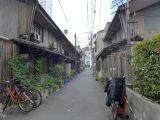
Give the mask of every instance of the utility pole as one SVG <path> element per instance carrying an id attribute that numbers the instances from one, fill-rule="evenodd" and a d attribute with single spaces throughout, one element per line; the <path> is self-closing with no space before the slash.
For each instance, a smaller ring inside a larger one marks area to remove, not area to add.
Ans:
<path id="1" fill-rule="evenodd" d="M 77 52 L 76 48 L 77 44 L 76 46 L 77 39 L 76 32 L 74 38 L 75 36 L 75 72 L 77 75 L 77 58 L 76 55 L 77 57 Z"/>
<path id="2" fill-rule="evenodd" d="M 91 43 L 91 70 L 93 67 L 93 49 L 92 51 L 93 45 L 92 44 L 93 40 L 92 35 L 93 33 L 91 31 L 90 35 Z"/>
<path id="3" fill-rule="evenodd" d="M 127 29 L 127 40 L 128 54 L 128 82 L 131 83 L 132 83 L 131 78 L 131 55 L 132 57 L 131 52 L 131 46 L 132 48 L 131 43 L 131 38 L 130 34 L 131 36 L 130 29 L 130 21 L 129 23 L 130 17 L 130 13 L 129 6 L 130 8 L 129 4 L 130 0 L 127 0 L 126 9 L 126 15 Z"/>

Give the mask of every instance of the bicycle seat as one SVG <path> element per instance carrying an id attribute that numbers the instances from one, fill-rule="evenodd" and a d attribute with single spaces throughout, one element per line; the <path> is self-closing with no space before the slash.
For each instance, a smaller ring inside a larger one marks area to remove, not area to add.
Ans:
<path id="1" fill-rule="evenodd" d="M 6 83 L 10 83 L 9 79 L 8 81 L 3 81 Z"/>
<path id="2" fill-rule="evenodd" d="M 15 81 L 15 79 L 11 79 L 9 80 L 5 80 L 4 83 L 11 83 Z"/>

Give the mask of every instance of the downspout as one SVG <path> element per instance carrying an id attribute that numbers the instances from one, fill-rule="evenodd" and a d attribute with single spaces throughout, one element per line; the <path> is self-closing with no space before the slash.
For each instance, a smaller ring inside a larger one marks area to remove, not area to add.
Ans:
<path id="1" fill-rule="evenodd" d="M 28 35 L 28 39 L 26 40 L 30 41 L 31 31 L 32 33 L 32 27 L 34 20 L 35 13 L 37 8 L 38 2 L 37 0 L 36 2 L 33 6 L 31 16 L 29 19 L 31 19 L 27 21 L 29 21 L 28 28 L 29 28 Z"/>
<path id="2" fill-rule="evenodd" d="M 28 31 L 28 37 L 27 41 L 30 41 L 30 38 L 32 30 L 32 26 L 34 22 L 34 18 L 37 7 L 38 3 L 38 1 L 35 1 L 37 2 L 32 4 L 34 4 L 32 9 L 31 16 L 28 20 L 29 21 L 28 26 L 29 30 Z M 30 54 L 30 46 L 28 46 L 28 50 Z"/>

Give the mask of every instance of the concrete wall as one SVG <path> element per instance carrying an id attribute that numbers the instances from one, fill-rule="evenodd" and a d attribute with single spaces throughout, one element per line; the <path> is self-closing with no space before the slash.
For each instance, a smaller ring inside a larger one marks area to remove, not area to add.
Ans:
<path id="1" fill-rule="evenodd" d="M 67 76 L 71 75 L 71 63 L 66 63 L 66 74 Z"/>
<path id="2" fill-rule="evenodd" d="M 130 107 L 132 108 L 135 114 L 136 118 L 137 119 L 133 118 L 136 120 L 160 120 L 160 105 L 157 104 L 152 102 L 148 99 L 144 97 L 143 97 L 139 94 L 135 92 L 128 88 L 127 89 L 127 94 Z"/>
<path id="3" fill-rule="evenodd" d="M 105 67 L 104 63 L 104 59 L 101 58 L 101 56 L 98 60 L 100 63 L 100 71 L 97 71 L 98 75 L 99 78 L 106 77 L 105 74 L 104 65 Z"/>
<path id="4" fill-rule="evenodd" d="M 103 39 L 104 39 L 106 32 L 104 30 L 97 33 L 96 43 L 96 47 L 95 56 L 98 55 L 105 46 Z"/>

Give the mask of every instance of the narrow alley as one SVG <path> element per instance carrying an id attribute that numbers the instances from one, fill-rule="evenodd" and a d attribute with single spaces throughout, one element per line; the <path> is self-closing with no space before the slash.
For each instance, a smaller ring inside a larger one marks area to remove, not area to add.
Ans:
<path id="1" fill-rule="evenodd" d="M 49 97 L 46 102 L 41 105 L 38 109 L 32 111 L 32 112 L 25 114 L 20 113 L 22 112 L 12 112 L 8 113 L 7 118 L 7 120 L 58 120 L 112 120 L 112 116 L 110 110 L 110 109 L 105 106 L 105 95 L 103 91 L 103 89 L 99 82 L 95 81 L 92 74 L 90 70 L 88 69 L 79 74 L 76 78 L 59 91 Z"/>

